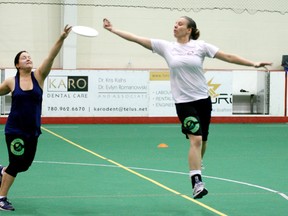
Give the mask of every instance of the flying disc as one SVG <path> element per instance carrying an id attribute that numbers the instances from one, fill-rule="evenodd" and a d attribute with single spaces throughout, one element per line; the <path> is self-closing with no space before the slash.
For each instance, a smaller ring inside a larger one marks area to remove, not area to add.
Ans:
<path id="1" fill-rule="evenodd" d="M 73 32 L 79 35 L 90 37 L 96 37 L 98 34 L 97 30 L 93 28 L 85 26 L 73 26 L 72 29 Z"/>

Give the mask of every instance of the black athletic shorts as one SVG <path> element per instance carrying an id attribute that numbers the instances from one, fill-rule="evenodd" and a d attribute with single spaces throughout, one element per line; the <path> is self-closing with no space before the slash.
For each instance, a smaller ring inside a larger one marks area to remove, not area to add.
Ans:
<path id="1" fill-rule="evenodd" d="M 207 141 L 208 137 L 210 121 L 211 120 L 212 104 L 211 99 L 209 96 L 208 98 L 195 101 L 191 102 L 174 104 L 176 105 L 176 110 L 178 117 L 182 124 L 182 131 L 186 136 L 186 138 L 188 138 L 187 134 L 200 135 L 202 136 L 202 141 Z M 190 118 L 195 119 L 195 124 L 198 124 L 196 129 L 195 130 L 191 130 L 187 129 L 186 120 Z"/>
<path id="2" fill-rule="evenodd" d="M 26 169 L 31 165 L 34 159 L 36 153 L 38 140 L 38 137 L 25 137 L 16 135 L 12 135 L 6 134 L 6 142 L 8 151 L 9 159 L 9 165 L 6 170 L 7 173 L 15 177 L 16 177 L 17 173 L 22 171 L 23 167 Z"/>

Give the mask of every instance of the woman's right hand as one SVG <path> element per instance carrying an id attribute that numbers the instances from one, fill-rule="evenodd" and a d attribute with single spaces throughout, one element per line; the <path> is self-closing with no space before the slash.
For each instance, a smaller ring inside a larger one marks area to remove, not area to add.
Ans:
<path id="1" fill-rule="evenodd" d="M 105 28 L 107 30 L 112 31 L 112 25 L 108 19 L 104 18 L 103 21 L 103 28 Z"/>

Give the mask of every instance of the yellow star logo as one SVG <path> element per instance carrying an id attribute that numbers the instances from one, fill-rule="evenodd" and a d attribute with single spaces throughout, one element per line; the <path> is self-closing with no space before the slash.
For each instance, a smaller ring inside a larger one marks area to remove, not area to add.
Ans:
<path id="1" fill-rule="evenodd" d="M 216 90 L 222 85 L 220 84 L 214 84 L 212 83 L 213 79 L 213 78 L 208 81 L 209 95 L 213 98 L 215 98 L 219 96 L 220 95 L 216 93 Z"/>

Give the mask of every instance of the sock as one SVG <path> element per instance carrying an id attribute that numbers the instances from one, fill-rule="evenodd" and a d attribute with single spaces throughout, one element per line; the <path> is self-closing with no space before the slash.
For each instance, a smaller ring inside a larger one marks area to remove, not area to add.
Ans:
<path id="1" fill-rule="evenodd" d="M 202 182 L 201 171 L 202 170 L 191 170 L 189 174 L 192 182 L 192 188 L 194 188 L 195 184 L 199 182 Z"/>

